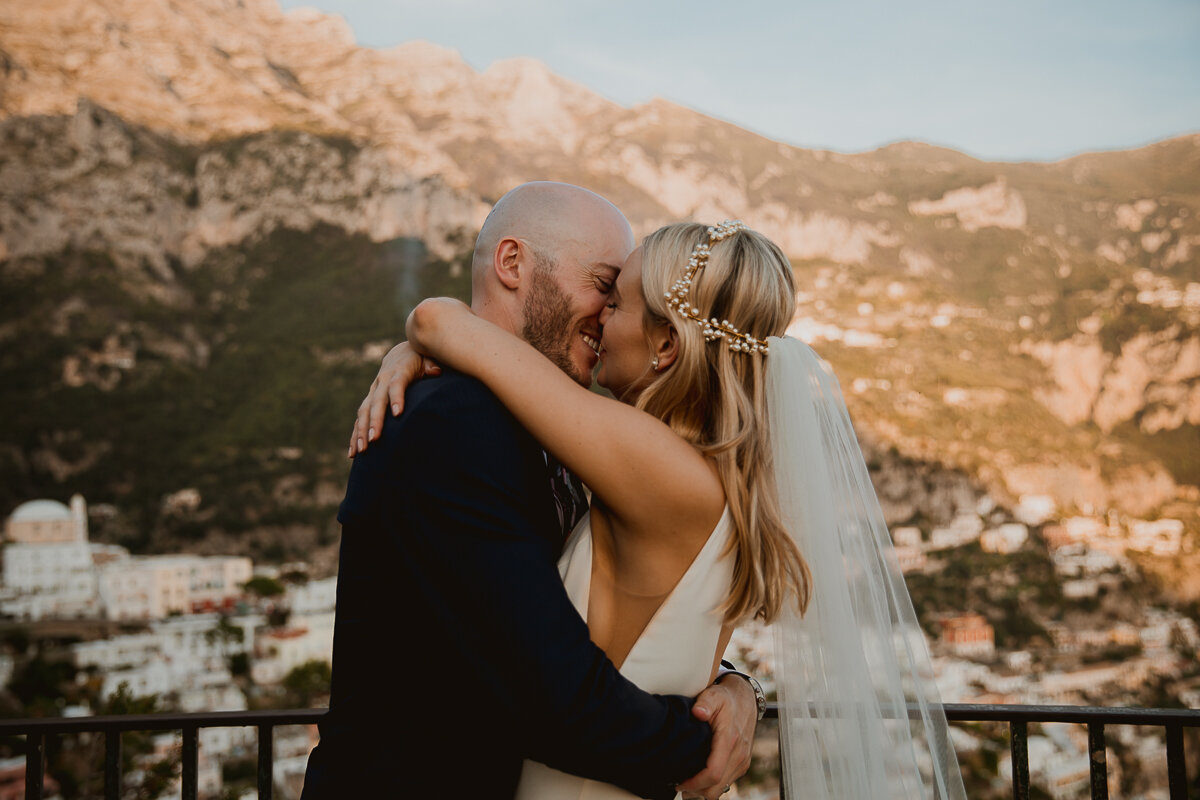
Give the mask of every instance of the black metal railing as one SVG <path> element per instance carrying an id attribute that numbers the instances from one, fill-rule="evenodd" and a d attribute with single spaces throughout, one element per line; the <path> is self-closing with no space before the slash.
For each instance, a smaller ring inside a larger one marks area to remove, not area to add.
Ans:
<path id="1" fill-rule="evenodd" d="M 177 730 L 182 732 L 181 780 L 183 800 L 196 800 L 198 789 L 198 747 L 199 729 L 219 727 L 256 727 L 258 736 L 257 788 L 259 800 L 271 800 L 273 785 L 273 733 L 276 726 L 287 725 L 315 724 L 327 713 L 325 709 L 294 709 L 290 710 L 214 712 L 0 720 L 0 736 L 26 736 L 25 800 L 41 800 L 43 795 L 45 738 L 52 735 L 91 733 L 104 733 L 104 800 L 119 800 L 121 793 L 121 734 L 127 732 Z"/>
<path id="2" fill-rule="evenodd" d="M 199 729 L 217 727 L 256 727 L 258 735 L 257 787 L 259 800 L 271 800 L 273 787 L 273 733 L 276 726 L 315 724 L 326 714 L 325 709 L 299 709 L 291 710 L 212 712 L 95 717 L 0 720 L 0 736 L 26 736 L 26 800 L 41 800 L 43 794 L 45 741 L 48 735 L 103 733 L 105 742 L 104 791 L 105 800 L 119 800 L 121 792 L 121 734 L 126 732 L 176 730 L 182 731 L 182 800 L 197 800 Z M 1059 706 L 945 704 L 946 719 L 961 722 L 1003 722 L 1009 725 L 1014 800 L 1029 800 L 1030 792 L 1027 733 L 1029 723 L 1062 722 L 1084 724 L 1088 727 L 1091 792 L 1092 800 L 1108 800 L 1108 790 L 1105 727 L 1111 725 L 1154 726 L 1165 730 L 1170 800 L 1187 800 L 1187 781 L 1182 729 L 1200 726 L 1200 709 L 1159 709 Z M 777 708 L 771 703 L 766 716 L 777 718 Z"/>
<path id="3" fill-rule="evenodd" d="M 1105 733 L 1106 725 L 1130 725 L 1158 727 L 1165 730 L 1166 738 L 1168 783 L 1170 800 L 1187 800 L 1187 782 L 1182 730 L 1186 727 L 1200 727 L 1200 709 L 1157 709 L 1109 707 L 945 704 L 947 720 L 965 722 L 1007 722 L 1009 727 L 1013 796 L 1014 800 L 1027 800 L 1030 796 L 1030 781 L 1027 740 L 1028 724 L 1054 722 L 1086 724 L 1088 730 L 1091 797 L 1095 800 L 1108 800 L 1108 781 Z"/>

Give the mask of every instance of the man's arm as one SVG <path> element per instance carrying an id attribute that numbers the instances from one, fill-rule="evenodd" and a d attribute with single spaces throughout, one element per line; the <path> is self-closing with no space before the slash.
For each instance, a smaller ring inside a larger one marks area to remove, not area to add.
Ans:
<path id="1" fill-rule="evenodd" d="M 620 785 L 642 796 L 671 796 L 673 784 L 703 769 L 709 748 L 710 726 L 691 715 L 691 702 L 683 697 L 649 695 L 625 680 L 589 638 L 587 629 L 567 597 L 556 568 L 554 545 L 542 535 L 550 502 L 543 472 L 530 468 L 541 452 L 492 396 L 476 382 L 459 378 L 433 399 L 388 425 L 401 428 L 403 449 L 392 454 L 404 489 L 395 501 L 380 506 L 383 530 L 407 528 L 409 538 L 402 546 L 419 549 L 428 578 L 428 591 L 453 597 L 463 613 L 446 612 L 466 658 L 477 652 L 482 662 L 473 686 L 460 688 L 474 694 L 480 714 L 528 756 L 568 772 Z M 378 453 L 374 447 L 365 457 L 389 457 L 386 430 Z"/>

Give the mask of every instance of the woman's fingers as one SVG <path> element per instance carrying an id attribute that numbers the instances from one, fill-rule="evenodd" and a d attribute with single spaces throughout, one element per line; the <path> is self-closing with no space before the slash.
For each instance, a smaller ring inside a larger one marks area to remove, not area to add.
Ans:
<path id="1" fill-rule="evenodd" d="M 381 435 L 388 411 L 397 416 L 403 411 L 406 388 L 423 377 L 441 375 L 441 366 L 432 359 L 421 357 L 406 343 L 402 342 L 391 349 L 384 358 L 379 372 L 372 384 L 370 390 L 359 407 L 348 451 L 348 457 L 352 458 L 364 450 Z"/>
<path id="2" fill-rule="evenodd" d="M 350 438 L 348 450 L 348 458 L 352 459 L 356 454 L 364 449 L 367 429 L 367 417 L 365 411 L 368 406 L 371 396 L 375 391 L 378 380 L 372 383 L 369 393 L 360 404 Z"/>

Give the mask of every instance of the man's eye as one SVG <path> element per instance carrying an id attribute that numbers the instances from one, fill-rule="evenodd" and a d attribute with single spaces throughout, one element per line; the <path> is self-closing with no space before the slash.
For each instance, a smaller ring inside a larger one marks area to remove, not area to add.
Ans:
<path id="1" fill-rule="evenodd" d="M 597 287 L 602 293 L 607 294 L 611 292 L 613 288 L 613 284 L 611 282 L 601 281 L 597 281 Z"/>

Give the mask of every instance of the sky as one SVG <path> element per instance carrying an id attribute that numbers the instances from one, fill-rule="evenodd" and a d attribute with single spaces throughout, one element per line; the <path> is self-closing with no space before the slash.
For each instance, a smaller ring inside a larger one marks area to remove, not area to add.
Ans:
<path id="1" fill-rule="evenodd" d="M 659 96 L 790 144 L 856 153 L 908 138 L 946 146 L 989 160 L 1054 160 L 1087 151 L 1129 148 L 1200 130 L 1200 0 L 978 0 L 740 2 L 624 0 L 281 0 L 282 7 L 312 6 L 346 17 L 360 45 L 384 48 L 417 38 L 452 47 L 476 70 L 515 55 L 537 58 L 557 73 L 628 107 Z"/>

